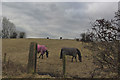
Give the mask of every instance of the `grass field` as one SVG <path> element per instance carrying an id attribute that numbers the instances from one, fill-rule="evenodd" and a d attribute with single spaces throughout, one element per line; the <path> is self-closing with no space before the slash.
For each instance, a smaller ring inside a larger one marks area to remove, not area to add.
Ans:
<path id="1" fill-rule="evenodd" d="M 22 70 L 26 70 L 27 62 L 28 64 L 29 47 L 31 42 L 37 42 L 38 44 L 45 45 L 47 46 L 49 51 L 49 56 L 47 60 L 46 55 L 44 55 L 44 59 L 41 59 L 37 58 L 37 73 L 34 77 L 38 78 L 45 77 L 45 78 L 50 77 L 62 77 L 62 60 L 60 60 L 60 51 L 62 47 L 73 47 L 77 48 L 81 51 L 82 57 L 82 62 L 79 62 L 77 56 L 77 62 L 75 62 L 75 59 L 72 63 L 71 60 L 72 56 L 67 56 L 66 67 L 66 76 L 69 77 L 75 77 L 80 78 L 87 77 L 87 78 L 91 77 L 90 71 L 91 72 L 94 68 L 93 60 L 92 56 L 92 52 L 88 49 L 84 48 L 85 45 L 88 45 L 88 43 L 83 43 L 82 45 L 82 42 L 78 42 L 74 40 L 65 40 L 47 39 L 2 39 L 2 60 L 4 56 L 4 53 L 7 53 L 7 61 L 9 60 L 13 62 L 15 64 L 20 64 L 18 65 L 23 67 L 18 69 L 20 69 L 25 68 Z M 9 71 L 11 70 L 7 71 L 6 70 L 6 74 L 4 74 L 3 75 L 3 77 L 28 77 L 32 75 L 28 74 L 25 72 L 24 71 L 17 75 L 13 75 L 13 76 L 6 75 L 7 73 L 7 72 L 11 72 Z M 16 68 L 16 70 L 18 66 L 15 66 L 14 69 Z M 18 74 L 16 73 L 18 72 L 14 73 L 12 74 Z M 3 73 L 5 72 L 5 71 L 3 71 Z M 9 65 L 12 66 L 14 65 Z M 12 73 L 12 68 L 11 71 Z"/>

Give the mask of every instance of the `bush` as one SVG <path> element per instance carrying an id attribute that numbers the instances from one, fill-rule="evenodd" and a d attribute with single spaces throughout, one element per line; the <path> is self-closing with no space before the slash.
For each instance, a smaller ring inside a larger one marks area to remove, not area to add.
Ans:
<path id="1" fill-rule="evenodd" d="M 79 38 L 74 39 L 77 41 L 80 41 Z"/>
<path id="2" fill-rule="evenodd" d="M 59 38 L 62 39 L 62 37 Z"/>
<path id="3" fill-rule="evenodd" d="M 119 62 L 118 61 L 118 56 L 119 58 L 118 53 L 119 47 L 118 47 L 120 43 L 117 41 L 113 41 L 115 42 L 95 42 L 91 43 L 91 46 L 87 47 L 88 49 L 92 50 L 93 54 L 93 60 L 94 58 L 93 62 L 96 66 L 96 67 L 92 73 L 95 75 L 93 77 L 97 76 L 106 77 L 106 75 L 111 78 L 112 77 L 117 77 L 118 71 L 118 66 Z M 101 73 L 105 73 L 104 75 Z M 111 74 L 112 71 L 112 76 Z"/>
<path id="4" fill-rule="evenodd" d="M 15 31 L 12 36 L 9 38 L 17 38 L 17 33 Z"/>
<path id="5" fill-rule="evenodd" d="M 49 37 L 46 38 L 49 39 Z"/>
<path id="6" fill-rule="evenodd" d="M 25 38 L 25 34 L 26 36 L 25 32 L 21 32 L 20 31 L 19 38 Z"/>
<path id="7" fill-rule="evenodd" d="M 82 37 L 81 41 L 86 42 L 92 42 L 93 41 L 91 35 L 86 33 L 82 33 L 81 36 Z"/>
<path id="8" fill-rule="evenodd" d="M 3 76 L 10 77 L 21 75 L 24 73 L 26 73 L 26 67 L 21 65 L 22 64 L 15 63 L 10 60 L 9 60 L 5 63 L 7 64 L 3 63 L 2 68 L 2 73 L 3 75 L 1 76 L 5 77 Z"/>

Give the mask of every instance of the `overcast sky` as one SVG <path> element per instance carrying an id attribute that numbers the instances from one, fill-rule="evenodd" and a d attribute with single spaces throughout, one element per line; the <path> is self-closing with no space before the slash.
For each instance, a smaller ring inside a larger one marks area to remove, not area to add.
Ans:
<path id="1" fill-rule="evenodd" d="M 28 38 L 44 38 L 48 37 L 53 38 L 57 38 L 57 39 L 61 36 L 64 38 L 71 38 L 73 39 L 80 36 L 79 34 L 86 31 L 91 27 L 90 23 L 91 21 L 93 22 L 97 19 L 99 19 L 104 18 L 109 20 L 113 18 L 114 17 L 114 13 L 117 11 L 118 7 L 118 3 L 116 2 L 112 3 L 114 2 L 89 2 L 91 3 L 85 2 L 3 2 L 2 5 L 2 15 L 5 16 L 10 19 L 10 21 L 14 23 L 15 24 L 18 31 L 22 31 L 26 32 Z"/>

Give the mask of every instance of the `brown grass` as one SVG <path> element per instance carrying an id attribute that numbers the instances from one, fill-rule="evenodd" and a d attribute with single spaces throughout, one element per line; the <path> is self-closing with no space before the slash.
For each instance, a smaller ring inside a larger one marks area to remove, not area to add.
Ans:
<path id="1" fill-rule="evenodd" d="M 15 64 L 19 64 L 25 68 L 26 68 L 28 59 L 29 49 L 30 42 L 37 42 L 39 44 L 47 45 L 49 52 L 49 56 L 48 60 L 44 54 L 44 59 L 37 59 L 37 71 L 40 75 L 34 76 L 35 77 L 42 77 L 41 75 L 49 75 L 53 77 L 61 77 L 62 75 L 62 61 L 58 58 L 60 58 L 60 51 L 62 47 L 75 47 L 79 49 L 81 51 L 82 55 L 82 62 L 75 62 L 75 59 L 74 62 L 71 62 L 71 57 L 69 56 L 67 56 L 66 71 L 66 76 L 69 77 L 78 77 L 83 78 L 83 77 L 87 78 L 91 77 L 90 71 L 91 72 L 94 68 L 94 66 L 92 56 L 92 52 L 88 49 L 84 48 L 85 45 L 89 45 L 88 43 L 84 43 L 78 42 L 74 40 L 61 40 L 45 39 L 3 39 L 2 42 L 2 54 L 3 54 L 6 53 L 7 53 L 7 60 L 9 59 Z M 29 76 L 25 73 L 19 75 L 21 75 L 23 76 L 19 76 L 20 77 L 27 77 L 23 75 L 25 75 Z M 3 59 L 3 55 L 2 55 L 2 59 Z M 16 74 L 18 73 L 14 73 L 12 74 Z M 44 77 L 48 77 L 50 76 L 46 76 Z M 7 75 L 2 75 L 5 76 Z"/>

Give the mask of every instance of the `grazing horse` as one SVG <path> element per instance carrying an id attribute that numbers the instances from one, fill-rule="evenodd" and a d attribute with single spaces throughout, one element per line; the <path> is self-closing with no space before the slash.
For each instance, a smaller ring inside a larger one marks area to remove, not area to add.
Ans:
<path id="1" fill-rule="evenodd" d="M 73 56 L 72 58 L 72 63 L 73 61 L 74 56 L 75 57 L 76 63 L 77 61 L 77 59 L 76 58 L 78 53 L 78 58 L 81 63 L 82 61 L 82 57 L 80 51 L 76 48 L 62 48 L 61 51 L 60 58 L 61 60 L 64 53 L 64 55 L 68 55 Z"/>
<path id="2" fill-rule="evenodd" d="M 37 52 L 40 53 L 41 53 L 39 57 L 40 59 L 41 55 L 43 60 L 43 56 L 46 51 L 46 56 L 48 59 L 48 52 L 47 47 L 44 46 L 46 45 L 39 45 L 38 43 L 37 48 Z"/>

